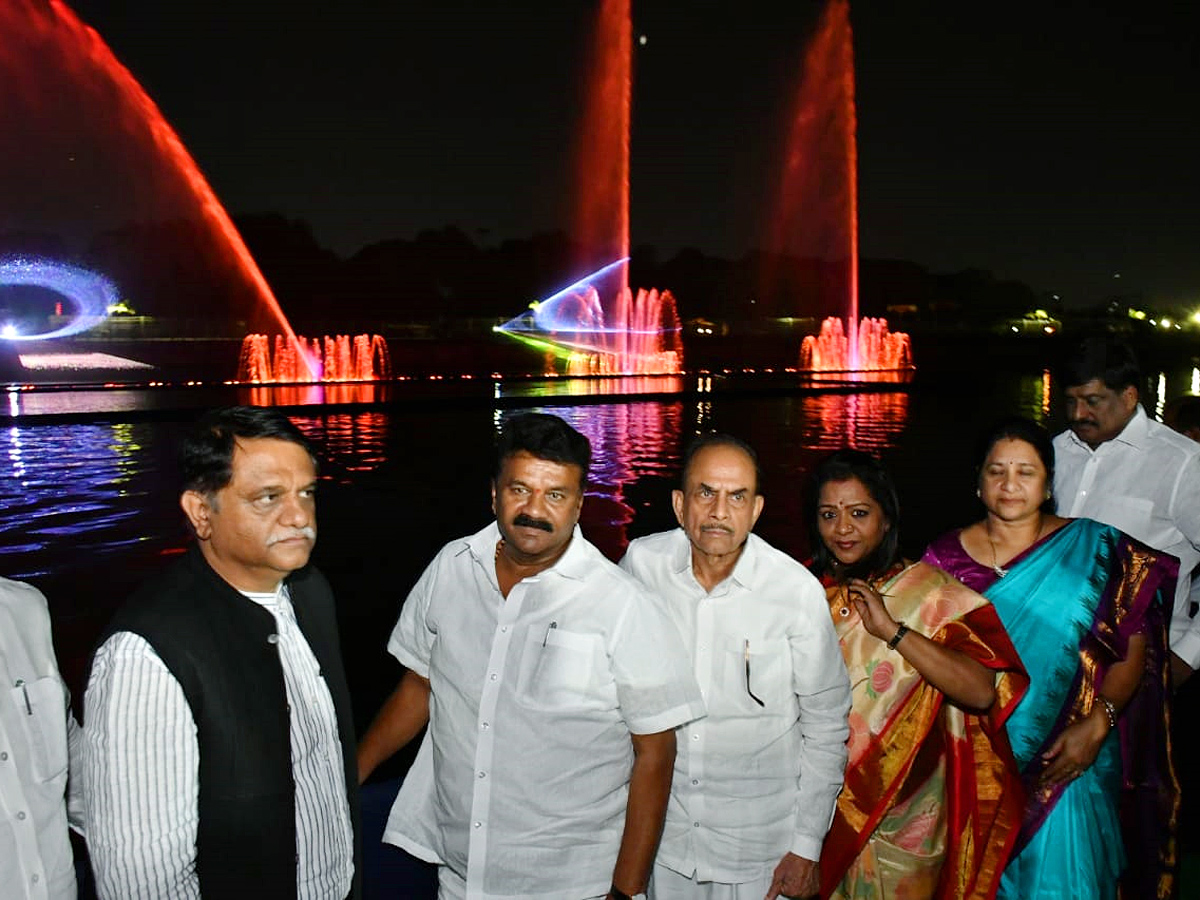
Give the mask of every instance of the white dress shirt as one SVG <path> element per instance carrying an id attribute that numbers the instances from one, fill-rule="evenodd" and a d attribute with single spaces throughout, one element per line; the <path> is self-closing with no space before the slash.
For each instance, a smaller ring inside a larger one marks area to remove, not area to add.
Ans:
<path id="1" fill-rule="evenodd" d="M 50 620 L 46 598 L 32 586 L 0 578 L 0 676 L 3 680 L 0 696 L 0 894 L 13 900 L 73 900 L 76 895 L 75 873 L 68 831 L 67 791 L 69 759 L 75 758 L 78 730 L 70 713 L 68 692 L 59 674 L 52 645 Z"/>
<path id="2" fill-rule="evenodd" d="M 118 631 L 97 650 L 85 697 L 84 762 L 87 835 L 99 895 L 103 898 L 193 898 L 201 896 L 195 863 L 199 818 L 199 747 L 195 722 L 181 686 L 147 641 L 134 633 Z M 341 747 L 332 699 L 312 651 L 300 630 L 284 586 L 272 594 L 244 594 L 274 615 L 290 716 L 289 734 L 295 794 L 298 896 L 304 900 L 345 900 L 353 878 L 353 843 Z"/>
<path id="3" fill-rule="evenodd" d="M 429 728 L 392 809 L 384 839 L 423 859 L 444 864 L 465 881 L 467 897 L 568 900 L 607 893 L 623 830 L 633 756 L 631 735 L 665 732 L 704 713 L 682 642 L 663 607 L 584 539 L 577 526 L 563 556 L 550 568 L 517 583 L 504 598 L 494 573 L 499 530 L 494 522 L 475 535 L 451 542 L 439 552 L 407 597 L 387 648 L 401 663 L 431 682 Z"/>
<path id="4" fill-rule="evenodd" d="M 1149 418 L 1140 405 L 1121 433 L 1093 450 L 1069 430 L 1055 436 L 1055 491 L 1060 516 L 1091 518 L 1112 526 L 1155 549 L 1179 558 L 1180 567 L 1170 626 L 1170 649 L 1193 669 L 1200 667 L 1200 618 L 1190 617 L 1191 574 L 1200 560 L 1200 444 Z"/>
<path id="5" fill-rule="evenodd" d="M 694 668 L 708 711 L 707 717 L 680 728 L 672 793 L 657 862 L 698 881 L 737 883 L 758 879 L 788 852 L 817 861 L 844 778 L 851 689 L 822 586 L 805 567 L 751 533 L 731 576 L 707 593 L 693 575 L 691 545 L 684 530 L 678 529 L 634 540 L 620 564 L 653 592 L 667 601 L 692 652 Z"/>

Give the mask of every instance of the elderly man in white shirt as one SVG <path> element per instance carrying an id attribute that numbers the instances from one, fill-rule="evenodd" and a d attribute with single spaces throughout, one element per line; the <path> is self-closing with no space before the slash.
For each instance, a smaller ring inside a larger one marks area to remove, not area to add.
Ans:
<path id="1" fill-rule="evenodd" d="M 0 577 L 0 676 L 6 689 L 0 700 L 0 885 L 4 897 L 13 900 L 73 900 L 76 896 L 75 872 L 68 832 L 68 815 L 73 824 L 79 824 L 77 778 L 70 779 L 72 801 L 68 812 L 69 761 L 77 759 L 79 730 L 69 708 L 69 695 L 58 671 L 51 636 L 51 626 L 46 598 L 34 587 Z"/>
<path id="2" fill-rule="evenodd" d="M 1200 618 L 1193 617 L 1189 596 L 1192 573 L 1200 559 L 1200 445 L 1148 417 L 1138 399 L 1142 376 L 1131 348 L 1121 342 L 1096 336 L 1082 341 L 1061 369 L 1069 428 L 1054 439 L 1055 467 L 1054 489 L 1060 515 L 1091 518 L 1113 526 L 1148 545 L 1178 558 L 1180 566 L 1170 625 L 1172 675 L 1177 688 L 1200 664 Z"/>
<path id="3" fill-rule="evenodd" d="M 590 457 L 588 440 L 554 415 L 528 414 L 508 420 L 501 434 L 491 495 L 497 520 L 472 536 L 452 541 L 437 555 L 408 596 L 387 647 L 408 670 L 359 745 L 360 779 L 428 725 L 428 730 L 391 813 L 383 839 L 439 865 L 439 897 L 564 899 L 603 897 L 623 900 L 643 894 L 662 825 L 675 753 L 675 727 L 704 713 L 682 642 L 663 607 L 584 539 L 577 525 Z"/>
<path id="4" fill-rule="evenodd" d="M 814 896 L 819 886 L 818 859 L 843 780 L 851 691 L 821 584 L 803 566 L 751 533 L 764 505 L 754 450 L 737 438 L 717 434 L 697 439 L 685 455 L 680 489 L 673 492 L 674 511 L 682 528 L 634 540 L 620 565 L 667 601 L 690 649 L 709 715 L 682 728 L 664 835 L 655 866 L 651 894 L 659 900 L 729 900 Z"/>

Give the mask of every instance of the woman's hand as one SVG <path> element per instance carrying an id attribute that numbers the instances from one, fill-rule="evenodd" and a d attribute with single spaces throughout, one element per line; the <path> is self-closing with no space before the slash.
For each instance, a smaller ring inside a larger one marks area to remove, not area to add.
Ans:
<path id="1" fill-rule="evenodd" d="M 1039 780 L 1040 786 L 1049 787 L 1072 781 L 1093 764 L 1109 731 L 1108 721 L 1101 706 L 1097 703 L 1091 714 L 1067 727 L 1063 731 L 1043 755 L 1043 759 L 1050 761 Z"/>
<path id="2" fill-rule="evenodd" d="M 864 627 L 869 634 L 885 642 L 893 640 L 900 625 L 890 616 L 878 591 L 863 579 L 853 578 L 847 584 L 848 596 L 861 618 Z"/>

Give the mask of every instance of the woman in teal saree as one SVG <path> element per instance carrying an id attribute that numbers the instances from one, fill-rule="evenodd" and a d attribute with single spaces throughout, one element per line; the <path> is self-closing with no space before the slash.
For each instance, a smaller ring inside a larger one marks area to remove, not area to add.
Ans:
<path id="1" fill-rule="evenodd" d="M 1173 887 L 1178 796 L 1167 736 L 1168 680 L 1164 597 L 1172 594 L 1176 566 L 1172 557 L 1163 556 L 1092 519 L 1066 520 L 1052 514 L 1053 451 L 1048 433 L 1027 419 L 1009 419 L 986 436 L 978 492 L 988 512 L 985 520 L 939 537 L 923 558 L 991 599 L 1031 677 L 1029 690 L 1005 725 L 1029 796 L 1016 848 L 1002 878 L 999 898 L 1115 898 L 1119 880 L 1124 897 L 1170 897 Z"/>

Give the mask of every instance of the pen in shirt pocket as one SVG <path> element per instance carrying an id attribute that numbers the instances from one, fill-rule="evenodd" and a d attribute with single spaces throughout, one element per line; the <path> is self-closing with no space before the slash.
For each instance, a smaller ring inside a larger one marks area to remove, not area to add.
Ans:
<path id="1" fill-rule="evenodd" d="M 17 679 L 14 686 L 21 688 L 27 713 L 27 715 L 32 715 L 32 710 L 27 688 L 26 683 L 23 679 Z"/>
<path id="2" fill-rule="evenodd" d="M 551 631 L 557 629 L 558 625 L 557 621 L 552 621 L 549 625 L 544 636 L 542 646 L 544 649 L 547 645 L 548 638 Z"/>

